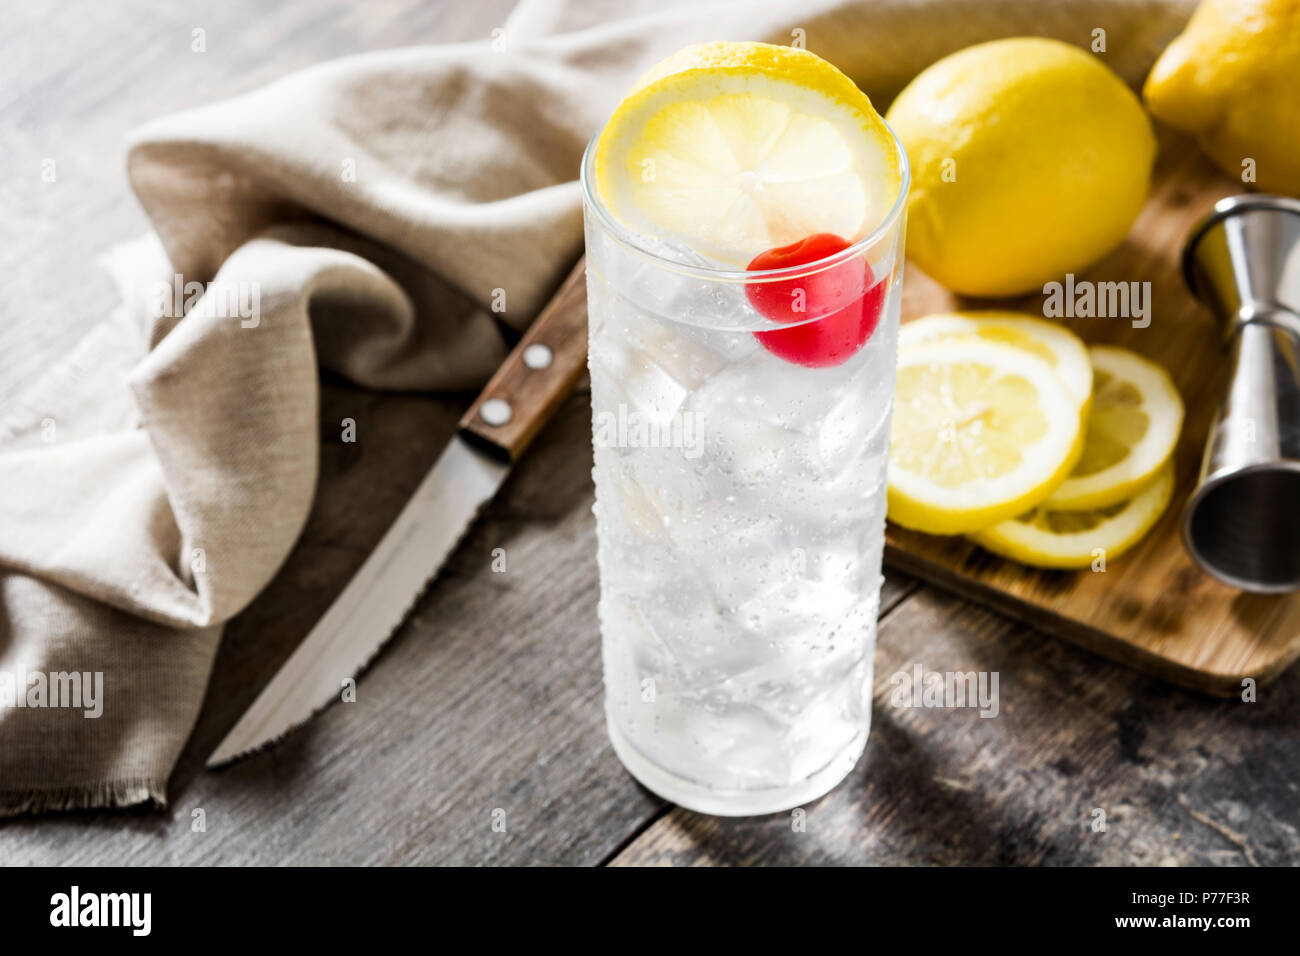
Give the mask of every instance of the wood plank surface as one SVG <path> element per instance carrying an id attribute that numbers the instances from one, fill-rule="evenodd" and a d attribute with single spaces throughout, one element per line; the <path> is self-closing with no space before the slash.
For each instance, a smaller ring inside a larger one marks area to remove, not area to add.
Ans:
<path id="1" fill-rule="evenodd" d="M 1186 403 L 1186 422 L 1175 454 L 1176 488 L 1171 505 L 1152 532 L 1132 551 L 1108 560 L 1104 571 L 1063 572 L 1032 569 L 997 557 L 959 537 L 934 537 L 890 525 L 886 559 L 892 566 L 999 609 L 1116 660 L 1214 696 L 1237 696 L 1246 677 L 1266 684 L 1300 656 L 1300 596 L 1257 596 L 1231 589 L 1199 570 L 1184 551 L 1180 537 L 1181 509 L 1196 484 L 1206 434 L 1221 393 L 1224 375 L 1220 329 L 1184 286 L 1179 260 L 1189 230 L 1220 198 L 1245 190 L 1211 166 L 1190 140 L 1164 132 L 1151 196 L 1126 242 L 1076 279 L 1097 282 L 1150 282 L 1149 325 L 1138 328 L 1128 316 L 1062 319 L 1090 344 L 1121 344 L 1168 367 Z M 996 303 L 961 300 L 910 265 L 904 289 L 904 319 L 957 308 L 1003 306 L 1041 317 L 1045 299 L 1042 294 Z"/>
<path id="2" fill-rule="evenodd" d="M 1127 669 L 1108 668 L 1094 656 L 937 590 L 924 588 L 896 609 L 881 626 L 876 662 L 873 724 L 864 758 L 846 783 L 802 812 L 743 819 L 711 818 L 674 807 L 619 853 L 613 865 L 883 864 L 888 865 L 1296 865 L 1300 860 L 1295 766 L 1300 765 L 1300 737 L 1294 730 L 1300 703 L 1300 675 L 1294 670 L 1262 690 L 1257 703 L 1214 701 Z M 893 676 L 917 664 L 928 671 L 999 672 L 999 714 L 985 719 L 972 709 L 895 707 Z M 1106 831 L 1093 830 L 1097 819 L 1104 819 Z"/>

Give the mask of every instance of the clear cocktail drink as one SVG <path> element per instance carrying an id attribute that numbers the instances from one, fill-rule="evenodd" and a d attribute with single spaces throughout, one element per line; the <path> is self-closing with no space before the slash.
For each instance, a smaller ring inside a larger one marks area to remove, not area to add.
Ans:
<path id="1" fill-rule="evenodd" d="M 864 748 L 870 722 L 873 651 L 881 580 L 885 487 L 901 285 L 906 159 L 893 137 L 901 181 L 865 235 L 846 239 L 822 234 L 754 258 L 747 270 L 700 253 L 699 244 L 633 229 L 614 215 L 597 185 L 594 141 L 583 163 L 601 625 L 609 734 L 624 765 L 651 790 L 690 809 L 736 816 L 787 809 L 822 795 L 850 772 Z"/>

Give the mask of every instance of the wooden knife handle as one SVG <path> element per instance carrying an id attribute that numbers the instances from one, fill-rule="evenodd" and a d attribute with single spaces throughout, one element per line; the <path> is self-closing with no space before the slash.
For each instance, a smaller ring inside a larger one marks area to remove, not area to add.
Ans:
<path id="1" fill-rule="evenodd" d="M 587 312 L 584 258 L 579 262 L 460 421 L 462 436 L 501 460 L 516 461 L 548 419 L 572 391 L 586 367 L 587 345 Z"/>

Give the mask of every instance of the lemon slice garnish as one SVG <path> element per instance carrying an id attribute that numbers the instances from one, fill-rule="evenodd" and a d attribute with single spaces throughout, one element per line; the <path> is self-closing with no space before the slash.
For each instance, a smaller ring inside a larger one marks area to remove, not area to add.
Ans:
<path id="1" fill-rule="evenodd" d="M 1049 363 L 1016 346 L 977 340 L 953 340 L 922 344 L 900 351 L 892 424 L 888 496 L 889 518 L 903 526 L 932 533 L 955 534 L 983 528 L 1023 513 L 1047 498 L 1064 480 L 1080 454 L 1083 434 L 1079 404 Z"/>
<path id="2" fill-rule="evenodd" d="M 719 262 L 743 268 L 759 253 L 824 231 L 852 241 L 865 235 L 885 218 L 897 197 L 901 182 L 900 161 L 887 128 L 864 94 L 839 70 L 807 50 L 757 43 L 710 43 L 686 48 L 653 68 L 615 110 L 600 136 L 593 161 L 597 193 L 616 218 L 633 231 L 676 240 Z"/>
<path id="3" fill-rule="evenodd" d="M 1097 345 L 1089 350 L 1094 373 L 1093 398 L 1087 422 L 1084 450 L 1071 475 L 1051 497 L 1048 506 L 1056 510 L 1078 511 L 1105 507 L 1129 499 L 1148 485 L 1172 454 L 1180 432 L 1184 414 L 1183 402 L 1168 373 L 1160 366 L 1126 349 Z"/>
<path id="4" fill-rule="evenodd" d="M 1016 346 L 1032 353 L 1052 366 L 1082 406 L 1091 398 L 1093 372 L 1087 348 L 1081 339 L 1059 323 L 1014 313 L 990 310 L 934 314 L 907 322 L 900 329 L 899 350 L 930 342 L 956 338 L 974 338 Z"/>
<path id="5" fill-rule="evenodd" d="M 1100 558 L 1108 559 L 1118 556 L 1138 542 L 1156 523 L 1169 503 L 1174 485 L 1173 465 L 1165 464 L 1145 489 L 1129 500 L 1098 509 L 1082 511 L 1057 511 L 1047 503 L 1020 517 L 969 535 L 971 539 L 989 551 L 1029 565 L 1062 569 L 1091 567 Z"/>

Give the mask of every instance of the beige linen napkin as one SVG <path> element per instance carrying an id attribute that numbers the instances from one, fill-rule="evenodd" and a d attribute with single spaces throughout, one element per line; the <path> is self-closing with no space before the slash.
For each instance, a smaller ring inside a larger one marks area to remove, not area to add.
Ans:
<path id="1" fill-rule="evenodd" d="M 168 777 L 195 722 L 223 623 L 252 601 L 287 557 L 311 509 L 318 471 L 318 366 L 374 389 L 463 389 L 481 384 L 506 353 L 491 307 L 494 288 L 507 290 L 506 324 L 522 330 L 581 249 L 581 210 L 576 174 L 583 146 L 632 79 L 649 64 L 690 41 L 751 38 L 802 43 L 851 74 L 882 107 L 914 73 L 948 52 L 988 38 L 1033 33 L 1087 45 L 1104 29 L 1106 62 L 1135 84 L 1191 10 L 1187 0 L 858 0 L 774 2 L 538 2 L 521 4 L 499 35 L 474 44 L 397 50 L 326 63 L 243 96 L 158 120 L 135 133 L 128 155 L 129 178 L 158 235 L 112 256 L 124 304 L 0 424 L 0 815 L 164 801 Z M 32 697 L 51 674 L 76 672 L 84 681 L 80 708 L 38 706 L 73 694 L 71 677 Z M 179 289 L 172 302 L 155 294 L 159 280 Z"/>

